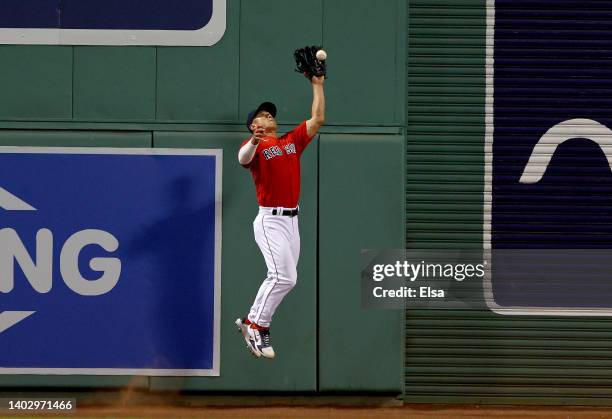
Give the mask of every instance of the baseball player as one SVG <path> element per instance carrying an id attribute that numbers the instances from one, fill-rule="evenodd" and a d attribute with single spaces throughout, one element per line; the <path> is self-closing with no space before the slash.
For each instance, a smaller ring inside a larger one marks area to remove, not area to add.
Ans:
<path id="1" fill-rule="evenodd" d="M 249 113 L 246 124 L 252 134 L 250 138 L 243 142 L 238 154 L 239 163 L 250 170 L 256 189 L 259 211 L 253 223 L 255 239 L 264 257 L 267 267 L 267 275 L 260 287 L 247 317 L 237 319 L 235 323 L 242 334 L 251 353 L 257 357 L 274 358 L 275 353 L 270 341 L 270 324 L 275 311 L 283 299 L 295 285 L 297 280 L 297 267 L 300 250 L 300 239 L 298 227 L 298 202 L 300 190 L 300 158 L 303 152 L 324 122 L 325 104 L 323 87 L 325 75 L 317 76 L 306 74 L 310 79 L 313 91 L 312 112 L 311 117 L 286 134 L 278 137 L 276 120 L 277 108 L 272 102 L 263 102 L 253 111 Z"/>

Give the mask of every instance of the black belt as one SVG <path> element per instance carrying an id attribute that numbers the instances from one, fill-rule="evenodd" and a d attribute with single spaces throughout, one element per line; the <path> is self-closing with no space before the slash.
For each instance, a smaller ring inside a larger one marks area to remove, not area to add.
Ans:
<path id="1" fill-rule="evenodd" d="M 289 210 L 286 209 L 279 213 L 280 212 L 276 209 L 273 209 L 272 211 L 272 215 L 277 215 L 288 216 L 293 217 L 298 215 L 299 211 L 299 209 L 295 208 L 297 209 Z"/>

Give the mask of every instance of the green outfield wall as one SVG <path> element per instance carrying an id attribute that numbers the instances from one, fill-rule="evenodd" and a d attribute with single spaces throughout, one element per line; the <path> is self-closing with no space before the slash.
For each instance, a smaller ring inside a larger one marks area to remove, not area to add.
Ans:
<path id="1" fill-rule="evenodd" d="M 492 106 L 492 89 L 486 83 L 494 64 L 492 27 L 495 23 L 494 0 L 324 0 L 307 3 L 294 0 L 227 0 L 227 29 L 221 41 L 212 47 L 0 46 L 0 145 L 119 147 L 208 148 L 223 149 L 223 225 L 220 377 L 206 378 L 2 375 L 1 389 L 117 389 L 128 385 L 137 389 L 218 392 L 262 392 L 403 395 L 406 402 L 612 405 L 612 341 L 610 317 L 510 315 L 496 314 L 485 305 L 455 310 L 369 310 L 360 306 L 360 250 L 385 248 L 479 250 L 490 242 L 491 175 L 486 170 L 493 157 L 486 140 L 494 132 L 487 105 Z M 302 244 L 298 284 L 278 310 L 271 333 L 278 358 L 271 362 L 251 359 L 234 327 L 233 319 L 246 313 L 264 275 L 265 265 L 253 238 L 252 221 L 258 210 L 250 174 L 236 163 L 237 146 L 246 138 L 245 116 L 264 99 L 277 103 L 280 131 L 286 131 L 310 116 L 311 90 L 308 81 L 293 71 L 293 49 L 308 44 L 322 44 L 328 52 L 326 125 L 304 154 L 300 221 Z M 558 11 L 558 22 L 568 22 L 577 10 L 565 10 L 571 0 L 550 6 L 518 0 L 510 4 L 514 18 L 503 20 L 501 25 L 538 28 L 552 8 Z M 599 101 L 610 96 L 609 80 L 605 80 L 607 26 L 594 41 L 589 29 L 580 33 L 599 65 L 586 61 Z M 516 80 L 506 80 L 506 88 L 512 89 L 514 112 L 526 120 L 519 130 L 534 124 L 531 89 L 520 89 L 532 74 L 526 71 Z M 594 242 L 604 243 L 610 221 L 608 210 L 591 230 Z M 608 10 L 586 1 L 584 22 L 608 26 L 608 21 L 588 13 Z M 527 66 L 539 52 L 518 47 L 512 53 Z M 586 64 L 584 60 L 563 62 L 563 71 Z M 571 39 L 577 32 L 561 30 L 561 38 Z M 551 97 L 562 103 L 566 95 L 552 92 Z M 533 231 L 553 227 L 534 222 Z M 582 51 L 579 37 L 571 53 Z M 552 224 L 564 232 L 561 221 Z"/>
<path id="2" fill-rule="evenodd" d="M 223 149 L 222 301 L 221 306 L 221 376 L 210 378 L 0 375 L 0 388 L 87 389 L 117 388 L 129 385 L 137 389 L 168 390 L 310 392 L 369 391 L 400 395 L 404 385 L 404 320 L 402 311 L 362 310 L 359 295 L 359 256 L 362 248 L 396 248 L 404 246 L 404 157 L 406 4 L 398 0 L 386 1 L 376 8 L 367 0 L 324 0 L 312 3 L 275 0 L 227 0 L 227 29 L 221 41 L 212 47 L 142 47 L 0 46 L 0 145 L 30 146 L 208 148 Z M 266 99 L 278 104 L 280 131 L 286 131 L 310 116 L 311 90 L 308 80 L 293 71 L 293 49 L 319 43 L 329 52 L 326 125 L 302 157 L 301 237 L 302 243 L 298 285 L 278 309 L 271 334 L 278 356 L 273 362 L 251 359 L 234 327 L 233 319 L 246 313 L 264 276 L 266 267 L 253 238 L 252 222 L 257 210 L 254 188 L 249 173 L 238 165 L 236 157 L 239 144 L 248 136 L 244 123 L 247 112 Z M 368 71 L 356 67 L 365 50 L 368 54 Z"/>

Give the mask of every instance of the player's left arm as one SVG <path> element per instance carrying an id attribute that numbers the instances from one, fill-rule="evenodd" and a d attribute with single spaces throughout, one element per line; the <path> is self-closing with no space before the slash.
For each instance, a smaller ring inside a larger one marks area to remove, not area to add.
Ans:
<path id="1" fill-rule="evenodd" d="M 325 121 L 325 104 L 324 89 L 323 87 L 325 78 L 324 76 L 318 77 L 313 76 L 311 81 L 313 92 L 312 115 L 310 119 L 306 121 L 306 126 L 307 134 L 309 138 L 313 137 L 318 131 Z"/>

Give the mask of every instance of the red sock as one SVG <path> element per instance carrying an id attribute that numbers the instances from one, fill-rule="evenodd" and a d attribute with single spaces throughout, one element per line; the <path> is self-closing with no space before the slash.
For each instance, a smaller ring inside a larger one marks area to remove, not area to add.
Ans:
<path id="1" fill-rule="evenodd" d="M 268 327 L 264 327 L 252 322 L 251 322 L 250 326 L 252 329 L 261 330 L 267 330 L 270 328 Z"/>

